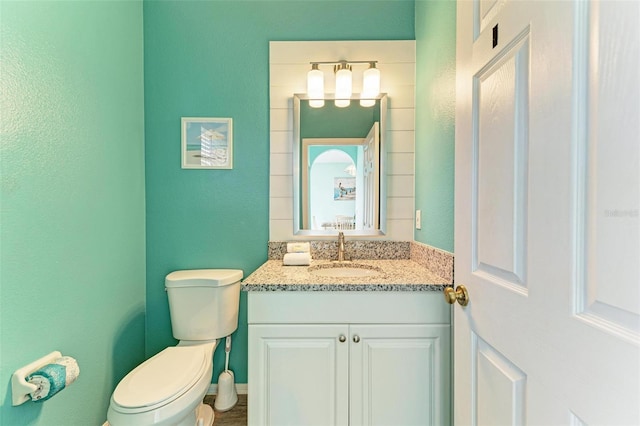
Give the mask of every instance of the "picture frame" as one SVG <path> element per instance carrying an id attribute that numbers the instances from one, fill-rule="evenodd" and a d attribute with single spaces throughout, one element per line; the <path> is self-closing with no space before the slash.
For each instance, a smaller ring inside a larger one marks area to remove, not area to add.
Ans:
<path id="1" fill-rule="evenodd" d="M 333 201 L 354 201 L 356 197 L 356 178 L 351 176 L 347 177 L 335 177 L 334 182 Z"/>
<path id="2" fill-rule="evenodd" d="M 233 127 L 232 118 L 194 117 L 181 117 L 181 135 L 182 159 L 181 163 L 183 169 L 233 169 Z"/>

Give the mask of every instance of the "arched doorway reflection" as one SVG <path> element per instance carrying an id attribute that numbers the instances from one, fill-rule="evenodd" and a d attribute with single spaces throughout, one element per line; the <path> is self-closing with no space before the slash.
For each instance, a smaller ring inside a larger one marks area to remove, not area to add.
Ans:
<path id="1" fill-rule="evenodd" d="M 344 230 L 357 229 L 358 223 L 362 224 L 363 199 L 358 194 L 358 188 L 362 188 L 362 146 L 350 145 L 346 146 L 317 146 L 313 147 L 319 152 L 310 153 L 309 178 L 309 215 L 311 219 L 311 228 L 318 230 L 337 229 Z"/>

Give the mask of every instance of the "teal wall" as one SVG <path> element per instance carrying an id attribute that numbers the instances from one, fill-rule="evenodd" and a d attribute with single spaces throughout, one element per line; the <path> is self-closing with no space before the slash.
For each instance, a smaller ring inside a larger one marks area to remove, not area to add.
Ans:
<path id="1" fill-rule="evenodd" d="M 0 62 L 1 157 L 0 338 L 0 425 L 101 425 L 105 420 L 110 395 L 118 381 L 144 358 L 145 253 L 144 246 L 143 75 L 142 3 L 138 1 L 117 2 L 109 1 L 1 1 L 0 6 L 1 39 Z M 82 370 L 77 382 L 48 401 L 11 407 L 10 377 L 13 371 L 56 349 L 77 359 Z"/>
<path id="2" fill-rule="evenodd" d="M 454 162 L 455 122 L 455 97 L 456 3 L 451 0 L 416 0 L 415 11 L 416 65 L 416 109 L 415 154 L 416 169 L 415 180 L 415 208 L 422 210 L 422 230 L 415 230 L 414 240 L 448 251 L 453 252 L 454 246 Z"/>
<path id="3" fill-rule="evenodd" d="M 147 314 L 146 355 L 151 356 L 176 341 L 172 337 L 166 295 L 163 288 L 164 276 L 173 270 L 196 268 L 239 268 L 247 275 L 267 260 L 269 171 L 269 40 L 309 40 L 414 39 L 414 1 L 144 1 L 145 71 L 145 139 L 147 214 Z M 181 170 L 180 165 L 180 120 L 181 116 L 212 117 L 232 117 L 234 121 L 234 170 Z M 241 297 L 239 329 L 234 335 L 231 366 L 239 383 L 247 383 L 247 347 L 246 296 Z M 224 364 L 223 347 L 219 347 L 215 358 L 214 383 Z"/>
<path id="4" fill-rule="evenodd" d="M 105 418 L 109 397 L 118 380 L 142 360 L 173 344 L 163 279 L 169 271 L 192 268 L 240 268 L 248 275 L 266 259 L 268 235 L 268 174 L 269 162 L 268 41 L 273 40 L 360 40 L 417 39 L 416 164 L 416 202 L 426 218 L 415 239 L 449 251 L 453 250 L 453 117 L 455 46 L 455 3 L 446 1 L 365 0 L 347 1 L 144 1 L 117 2 L 103 1 L 12 2 L 0 1 L 0 80 L 2 87 L 0 230 L 0 380 L 0 424 L 101 424 Z M 234 119 L 234 170 L 181 170 L 180 165 L 180 120 L 181 116 L 230 117 Z M 78 358 L 82 372 L 78 382 L 48 402 L 11 407 L 10 374 L 16 369 L 54 349 Z M 235 336 L 232 364 L 238 382 L 246 382 L 246 297 L 241 298 L 240 328 Z M 223 366 L 223 353 L 217 350 L 214 382 Z"/>
<path id="5" fill-rule="evenodd" d="M 345 137 L 352 138 L 359 137 L 363 138 L 367 136 L 374 122 L 380 121 L 380 101 L 376 101 L 375 105 L 371 107 L 361 107 L 357 101 L 352 103 L 347 107 L 336 107 L 333 102 L 325 102 L 325 106 L 321 108 L 313 108 L 309 106 L 308 101 L 301 100 L 300 105 L 300 138 L 330 138 Z"/>

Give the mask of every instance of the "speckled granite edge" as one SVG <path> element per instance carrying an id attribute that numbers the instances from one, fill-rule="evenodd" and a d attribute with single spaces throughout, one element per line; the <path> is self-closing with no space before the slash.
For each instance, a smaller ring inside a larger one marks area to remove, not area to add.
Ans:
<path id="1" fill-rule="evenodd" d="M 347 258 L 354 259 L 374 259 L 405 260 L 410 259 L 411 253 L 411 243 L 407 241 L 371 241 L 357 240 L 349 241 L 348 238 L 345 244 L 345 251 Z M 311 246 L 311 257 L 314 259 L 324 259 L 331 260 L 337 258 L 337 241 L 309 241 Z M 268 244 L 268 260 L 279 260 L 283 258 L 287 251 L 287 242 L 271 241 Z"/>
<path id="2" fill-rule="evenodd" d="M 348 284 L 341 283 L 337 284 L 257 284 L 243 285 L 243 291 L 250 291 L 274 292 L 285 291 L 396 291 L 406 291 L 411 292 L 418 291 L 422 292 L 427 291 L 435 291 L 439 292 L 443 291 L 446 285 L 438 284 L 377 284 Z"/>
<path id="3" fill-rule="evenodd" d="M 433 273 L 441 277 L 449 282 L 453 282 L 454 276 L 454 256 L 453 254 L 419 242 L 413 241 L 410 248 L 410 259 L 430 270 Z"/>

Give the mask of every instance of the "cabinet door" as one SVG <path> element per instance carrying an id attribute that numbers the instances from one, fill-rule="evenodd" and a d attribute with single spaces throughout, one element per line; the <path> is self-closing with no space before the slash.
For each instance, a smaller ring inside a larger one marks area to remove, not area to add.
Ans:
<path id="1" fill-rule="evenodd" d="M 348 425 L 348 364 L 349 358 L 348 327 L 344 325 L 249 325 L 249 363 L 248 421 L 249 425 L 269 426 L 304 425 Z M 344 336 L 345 341 L 341 342 L 340 336 Z"/>
<path id="2" fill-rule="evenodd" d="M 448 325 L 351 325 L 350 330 L 350 349 L 351 353 L 350 372 L 351 387 L 350 392 L 350 426 L 369 425 L 445 425 L 450 423 L 450 411 L 449 407 L 450 385 L 449 349 L 450 330 Z"/>

